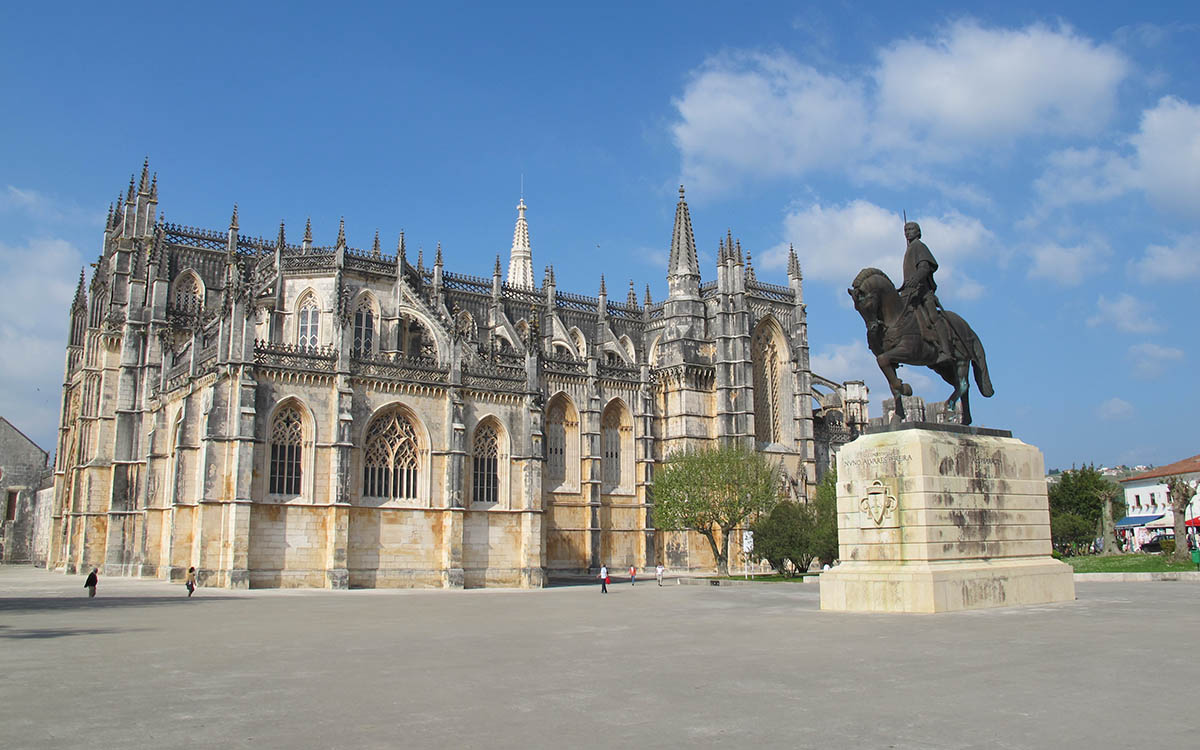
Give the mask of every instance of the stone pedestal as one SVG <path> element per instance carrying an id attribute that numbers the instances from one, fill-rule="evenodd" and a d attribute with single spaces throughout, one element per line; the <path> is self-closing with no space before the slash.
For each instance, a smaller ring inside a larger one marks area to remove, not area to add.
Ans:
<path id="1" fill-rule="evenodd" d="M 936 612 L 1074 600 L 1073 570 L 1051 557 L 1050 526 L 1043 457 L 1038 449 L 1013 438 L 1009 432 L 942 424 L 908 423 L 878 429 L 844 446 L 838 454 L 838 512 L 840 565 L 820 576 L 822 610 L 878 612 Z"/>

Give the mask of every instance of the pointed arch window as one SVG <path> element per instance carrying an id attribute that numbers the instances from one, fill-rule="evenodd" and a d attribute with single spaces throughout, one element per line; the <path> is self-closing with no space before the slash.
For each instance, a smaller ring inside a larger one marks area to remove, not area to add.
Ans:
<path id="1" fill-rule="evenodd" d="M 565 409 L 562 403 L 555 403 L 550 410 L 547 422 L 546 437 L 547 463 L 547 478 L 553 483 L 561 483 L 565 478 L 566 423 L 565 414 Z"/>
<path id="2" fill-rule="evenodd" d="M 303 421 L 299 409 L 289 406 L 279 410 L 272 423 L 270 447 L 269 492 L 273 494 L 288 495 L 299 495 L 301 491 L 301 483 L 303 440 Z"/>
<path id="3" fill-rule="evenodd" d="M 615 487 L 621 484 L 621 422 L 619 413 L 617 409 L 611 408 L 606 411 L 602 420 L 602 453 L 603 468 L 602 477 L 604 484 L 610 487 Z"/>
<path id="4" fill-rule="evenodd" d="M 477 427 L 473 444 L 472 469 L 472 500 L 477 503 L 497 503 L 499 499 L 499 436 L 495 427 L 487 422 Z"/>
<path id="5" fill-rule="evenodd" d="M 411 422 L 398 412 L 392 412 L 375 420 L 368 429 L 365 445 L 364 460 L 363 494 L 367 497 L 394 499 L 416 499 L 418 490 L 419 455 L 417 433 Z"/>
<path id="6" fill-rule="evenodd" d="M 203 291 L 195 274 L 190 272 L 184 272 L 177 281 L 174 298 L 175 307 L 185 310 L 197 310 L 203 306 Z"/>
<path id="7" fill-rule="evenodd" d="M 311 349 L 316 348 L 319 344 L 320 312 L 315 300 L 309 296 L 301 305 L 298 317 L 298 343 L 302 348 Z"/>
<path id="8" fill-rule="evenodd" d="M 756 331 L 752 343 L 752 352 L 754 383 L 754 405 L 756 438 L 758 442 L 773 443 L 780 441 L 780 363 L 779 350 L 772 329 L 767 325 L 763 325 Z"/>
<path id="9" fill-rule="evenodd" d="M 352 354 L 361 357 L 370 355 L 372 351 L 372 343 L 374 336 L 374 320 L 373 311 L 369 301 L 364 299 L 359 305 L 354 315 L 354 331 L 352 347 Z"/>

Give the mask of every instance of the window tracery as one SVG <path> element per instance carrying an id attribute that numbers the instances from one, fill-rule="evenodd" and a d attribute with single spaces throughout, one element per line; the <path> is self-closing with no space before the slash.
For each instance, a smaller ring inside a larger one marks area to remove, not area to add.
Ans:
<path id="1" fill-rule="evenodd" d="M 764 325 L 758 328 L 752 342 L 752 351 L 754 382 L 754 406 L 756 439 L 760 442 L 773 443 L 780 441 L 780 405 L 779 401 L 780 379 L 780 360 L 778 348 L 771 327 Z"/>
<path id="2" fill-rule="evenodd" d="M 359 304 L 354 317 L 354 331 L 352 347 L 352 354 L 361 357 L 370 355 L 372 351 L 372 343 L 374 335 L 374 318 L 372 308 L 369 301 L 365 299 Z"/>
<path id="3" fill-rule="evenodd" d="M 301 491 L 303 436 L 303 421 L 299 410 L 291 406 L 279 409 L 272 423 L 270 447 L 269 490 L 270 494 L 299 495 Z"/>
<path id="4" fill-rule="evenodd" d="M 298 343 L 301 347 L 311 349 L 319 346 L 320 312 L 315 300 L 310 296 L 301 305 L 298 318 Z"/>
<path id="5" fill-rule="evenodd" d="M 472 500 L 478 503 L 497 503 L 499 499 L 499 436 L 494 426 L 487 422 L 477 427 L 473 444 L 472 471 Z"/>
<path id="6" fill-rule="evenodd" d="M 416 499 L 419 467 L 418 439 L 415 428 L 401 413 L 394 411 L 376 419 L 368 428 L 364 451 L 363 496 L 391 499 Z"/>

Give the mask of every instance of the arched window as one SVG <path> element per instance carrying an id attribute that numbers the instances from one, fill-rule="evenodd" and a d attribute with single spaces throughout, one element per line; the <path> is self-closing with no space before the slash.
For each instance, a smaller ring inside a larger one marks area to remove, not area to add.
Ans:
<path id="1" fill-rule="evenodd" d="M 477 340 L 477 327 L 474 318 L 468 310 L 460 310 L 455 317 L 455 327 L 460 336 L 470 341 Z"/>
<path id="2" fill-rule="evenodd" d="M 601 418 L 601 472 L 602 486 L 607 490 L 627 490 L 632 488 L 632 461 L 633 455 L 632 422 L 623 403 L 614 399 L 605 409 Z"/>
<path id="3" fill-rule="evenodd" d="M 395 411 L 377 418 L 368 429 L 365 442 L 363 496 L 392 499 L 416 499 L 419 461 L 417 433 L 412 424 L 399 412 Z"/>
<path id="4" fill-rule="evenodd" d="M 320 312 L 315 300 L 310 296 L 301 304 L 298 316 L 298 345 L 304 348 L 316 348 L 319 344 L 319 334 Z"/>
<path id="5" fill-rule="evenodd" d="M 760 325 L 756 331 L 752 341 L 752 351 L 754 386 L 754 403 L 756 439 L 760 442 L 769 443 L 780 442 L 780 357 L 774 329 L 771 325 Z"/>
<path id="6" fill-rule="evenodd" d="M 278 410 L 272 423 L 270 445 L 269 490 L 270 494 L 291 495 L 300 495 L 301 489 L 303 423 L 300 411 L 296 407 L 288 406 Z"/>
<path id="7" fill-rule="evenodd" d="M 374 318 L 372 309 L 369 301 L 365 299 L 359 304 L 354 317 L 354 332 L 352 348 L 352 353 L 357 357 L 368 356 L 372 353 L 372 341 L 374 337 Z"/>
<path id="8" fill-rule="evenodd" d="M 472 500 L 477 503 L 497 503 L 499 499 L 499 436 L 494 426 L 488 423 L 484 423 L 476 428 L 473 444 L 472 469 Z"/>
<path id="9" fill-rule="evenodd" d="M 182 309 L 198 309 L 203 307 L 203 290 L 198 279 L 195 274 L 190 271 L 186 271 L 177 278 L 173 300 L 176 307 Z"/>
<path id="10" fill-rule="evenodd" d="M 572 482 L 577 478 L 578 464 L 578 420 L 574 407 L 565 395 L 560 394 L 551 400 L 548 410 L 545 434 L 546 438 L 546 477 L 548 487 L 555 488 Z"/>

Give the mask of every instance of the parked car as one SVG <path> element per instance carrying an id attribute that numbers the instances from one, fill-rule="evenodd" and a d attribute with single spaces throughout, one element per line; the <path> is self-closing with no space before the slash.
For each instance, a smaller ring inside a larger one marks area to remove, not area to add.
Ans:
<path id="1" fill-rule="evenodd" d="M 1162 551 L 1162 541 L 1167 540 L 1174 541 L 1174 533 L 1164 533 L 1156 536 L 1142 545 L 1141 551 L 1149 553 Z"/>

